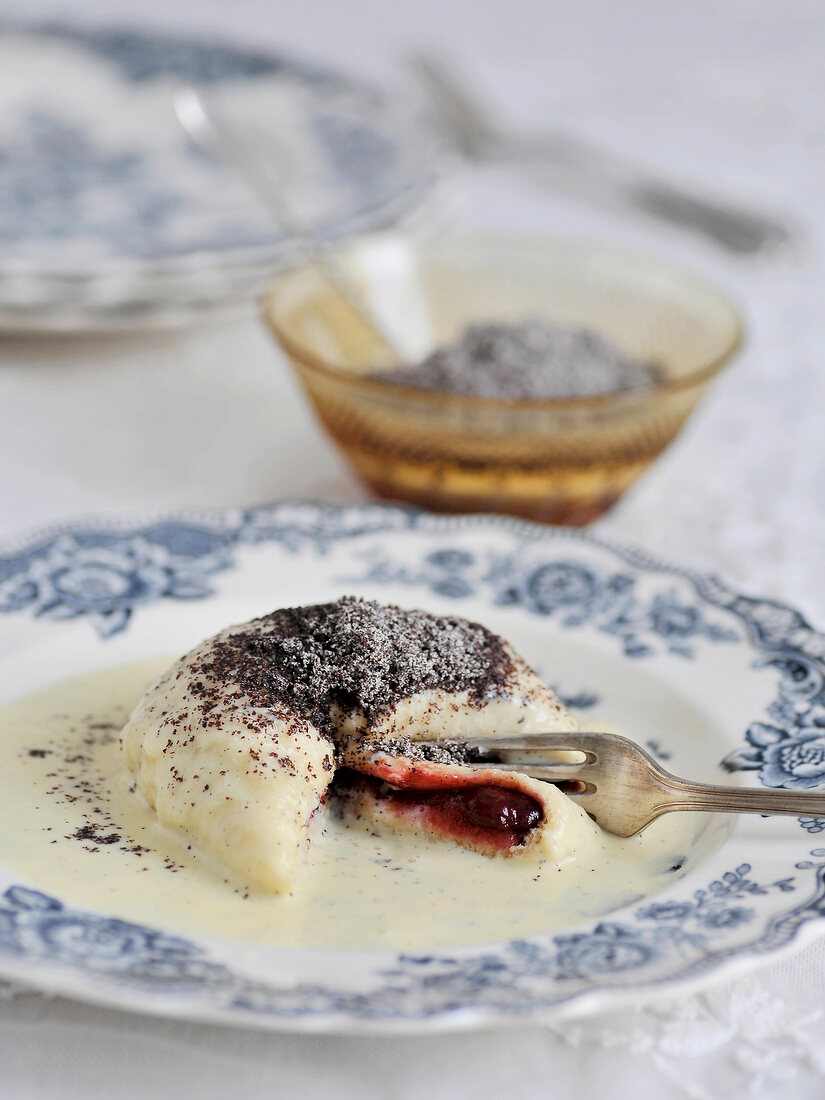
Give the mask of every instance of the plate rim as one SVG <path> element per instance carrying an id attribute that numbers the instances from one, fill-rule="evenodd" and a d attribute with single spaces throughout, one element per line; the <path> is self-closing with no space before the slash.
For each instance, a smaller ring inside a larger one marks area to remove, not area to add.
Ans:
<path id="1" fill-rule="evenodd" d="M 825 932 L 822 920 L 803 919 L 782 942 L 761 948 L 759 941 L 737 947 L 727 958 L 699 961 L 675 974 L 618 985 L 595 984 L 546 1007 L 532 1009 L 524 1015 L 513 1015 L 489 1005 L 464 1006 L 458 1010 L 442 1009 L 427 1016 L 374 1019 L 325 1015 L 288 1017 L 240 1011 L 230 1006 L 211 1007 L 192 998 L 183 1005 L 174 998 L 156 997 L 153 1003 L 129 1002 L 134 990 L 101 984 L 99 995 L 87 995 L 85 989 L 70 988 L 75 970 L 66 967 L 66 981 L 45 977 L 42 983 L 11 973 L 0 956 L 0 972 L 22 986 L 131 1011 L 214 1024 L 275 1030 L 351 1034 L 419 1034 L 530 1022 L 548 1022 L 615 1009 L 629 998 L 636 1003 L 665 999 L 676 992 L 693 992 L 724 981 L 738 972 L 744 973 L 799 951 Z M 451 516 L 434 515 L 412 507 L 368 501 L 341 504 L 295 499 L 243 508 L 149 510 L 139 513 L 81 516 L 39 526 L 0 540 L 0 559 L 19 557 L 44 544 L 76 533 L 126 535 L 163 523 L 189 523 L 208 527 L 218 534 L 246 518 L 260 517 L 277 518 L 279 514 L 301 511 L 319 518 L 325 516 L 392 517 L 403 522 L 373 529 L 375 535 L 418 529 L 434 534 L 477 527 L 508 531 L 534 543 L 579 543 L 599 547 L 641 571 L 663 572 L 690 582 L 700 599 L 715 604 L 708 595 L 717 588 L 798 616 L 807 624 L 807 618 L 783 601 L 750 597 L 722 581 L 715 573 L 672 564 L 643 550 L 580 529 L 547 527 L 509 516 L 486 514 Z M 745 644 L 754 645 L 752 631 L 743 618 L 748 634 Z"/>

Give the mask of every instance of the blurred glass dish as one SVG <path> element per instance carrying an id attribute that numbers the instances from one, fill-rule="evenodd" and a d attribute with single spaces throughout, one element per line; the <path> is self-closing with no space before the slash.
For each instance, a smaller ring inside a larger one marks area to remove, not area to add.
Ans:
<path id="1" fill-rule="evenodd" d="M 171 110 L 174 93 L 183 83 L 205 85 L 225 109 L 259 134 L 264 158 L 276 168 L 302 214 L 329 238 L 394 225 L 429 193 L 434 171 L 432 141 L 402 107 L 371 86 L 285 54 L 270 53 L 264 48 L 128 28 L 83 26 L 54 21 L 36 24 L 3 18 L 0 51 L 0 327 L 19 330 L 79 330 L 179 324 L 209 316 L 228 303 L 249 302 L 274 271 L 296 254 L 233 170 L 188 142 Z"/>
<path id="2" fill-rule="evenodd" d="M 740 345 L 742 330 L 737 310 L 719 290 L 669 264 L 598 245 L 508 236 L 446 239 L 422 243 L 395 234 L 355 243 L 341 257 L 412 363 L 460 337 L 468 325 L 481 321 L 518 322 L 529 316 L 593 330 L 630 356 L 659 364 L 663 381 L 649 388 L 587 397 L 515 400 L 430 391 L 374 378 L 375 371 L 388 367 L 385 350 L 310 263 L 276 277 L 263 297 L 264 317 L 298 374 L 321 421 L 361 479 L 376 495 L 441 511 L 507 512 L 551 523 L 586 524 L 610 508 L 676 436 L 713 378 Z"/>

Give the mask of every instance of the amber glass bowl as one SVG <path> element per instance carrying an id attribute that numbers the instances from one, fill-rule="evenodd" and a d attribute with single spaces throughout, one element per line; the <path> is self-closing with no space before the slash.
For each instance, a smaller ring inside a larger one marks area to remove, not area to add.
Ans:
<path id="1" fill-rule="evenodd" d="M 672 441 L 715 376 L 741 343 L 741 327 L 737 311 L 719 290 L 669 264 L 590 244 L 506 237 L 454 238 L 421 243 L 398 235 L 356 242 L 340 259 L 412 363 L 437 346 L 456 340 L 470 323 L 543 317 L 559 324 L 591 327 L 630 355 L 659 364 L 664 381 L 648 389 L 587 398 L 504 400 L 427 391 L 375 379 L 375 370 L 388 365 L 387 352 L 311 263 L 286 272 L 273 282 L 262 298 L 265 319 L 296 371 L 320 419 L 358 475 L 376 495 L 437 510 L 507 512 L 551 523 L 586 524 L 610 507 Z"/>

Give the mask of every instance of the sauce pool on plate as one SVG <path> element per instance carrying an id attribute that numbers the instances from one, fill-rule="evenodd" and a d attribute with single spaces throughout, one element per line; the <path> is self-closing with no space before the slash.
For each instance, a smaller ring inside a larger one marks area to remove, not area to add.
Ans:
<path id="1" fill-rule="evenodd" d="M 589 848 L 558 864 L 529 851 L 511 858 L 491 858 L 456 845 L 379 827 L 336 813 L 332 804 L 315 815 L 301 873 L 289 893 L 275 895 L 256 890 L 195 849 L 190 838 L 160 824 L 122 763 L 118 732 L 145 689 L 170 664 L 165 658 L 90 673 L 47 688 L 0 710 L 0 763 L 4 776 L 4 797 L 0 804 L 0 861 L 22 881 L 97 912 L 190 935 L 300 947 L 420 949 L 486 942 L 556 930 L 609 911 L 649 893 L 681 869 L 697 828 L 691 815 L 668 815 L 636 838 L 622 839 L 599 832 Z"/>

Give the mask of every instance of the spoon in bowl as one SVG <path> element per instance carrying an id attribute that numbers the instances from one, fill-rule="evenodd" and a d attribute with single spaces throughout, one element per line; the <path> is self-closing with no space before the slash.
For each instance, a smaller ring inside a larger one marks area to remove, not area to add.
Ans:
<path id="1" fill-rule="evenodd" d="M 269 210 L 280 229 L 314 265 L 324 281 L 348 309 L 361 332 L 362 340 L 369 345 L 370 357 L 387 365 L 402 362 L 404 358 L 394 337 L 377 317 L 365 295 L 341 263 L 330 243 L 314 224 L 308 222 L 296 213 L 278 182 L 270 164 L 268 169 L 258 141 L 252 144 L 239 129 L 228 121 L 214 102 L 209 102 L 200 90 L 192 86 L 183 86 L 173 96 L 173 106 L 178 121 L 190 140 L 211 156 L 233 167 L 259 201 Z"/>

